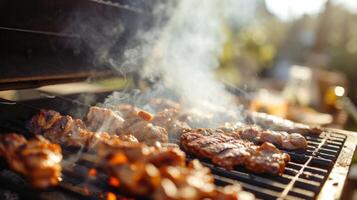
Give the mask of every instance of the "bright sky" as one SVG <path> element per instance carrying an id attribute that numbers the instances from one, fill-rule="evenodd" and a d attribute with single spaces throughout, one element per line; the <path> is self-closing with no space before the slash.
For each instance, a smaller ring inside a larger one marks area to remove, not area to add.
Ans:
<path id="1" fill-rule="evenodd" d="M 282 19 L 285 20 L 293 19 L 301 16 L 305 14 L 316 14 L 320 12 L 324 7 L 326 0 L 265 0 L 268 10 L 270 11 L 277 16 Z M 338 3 L 343 5 L 347 8 L 352 11 L 357 12 L 357 1 L 355 0 L 333 0 L 334 3 Z"/>

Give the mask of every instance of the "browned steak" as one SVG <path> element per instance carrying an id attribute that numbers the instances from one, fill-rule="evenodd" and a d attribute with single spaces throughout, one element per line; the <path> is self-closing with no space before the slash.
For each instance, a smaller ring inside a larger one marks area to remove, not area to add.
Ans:
<path id="1" fill-rule="evenodd" d="M 263 173 L 280 174 L 284 171 L 286 163 L 290 161 L 290 156 L 276 148 L 273 144 L 265 142 L 260 146 L 256 145 L 251 142 L 227 135 L 221 129 L 196 129 L 181 135 L 181 145 L 185 151 L 189 152 L 189 153 L 201 158 L 208 158 L 215 164 L 223 167 L 227 169 L 232 169 L 237 166 L 243 166 L 252 171 L 258 173 Z"/>

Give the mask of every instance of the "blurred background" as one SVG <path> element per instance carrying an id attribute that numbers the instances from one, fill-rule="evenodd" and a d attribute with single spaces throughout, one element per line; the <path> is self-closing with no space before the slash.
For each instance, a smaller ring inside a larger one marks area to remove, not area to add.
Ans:
<path id="1" fill-rule="evenodd" d="M 291 0 L 255 0 L 253 4 L 245 5 L 248 9 L 254 9 L 254 15 L 244 19 L 244 23 L 232 23 L 228 20 L 224 27 L 227 38 L 221 60 L 221 65 L 217 71 L 218 78 L 233 85 L 237 85 L 241 89 L 245 91 L 248 102 L 244 102 L 251 109 L 266 112 L 288 118 L 295 121 L 306 123 L 353 130 L 357 130 L 356 119 L 356 109 L 354 105 L 357 101 L 357 72 L 357 2 L 345 0 L 301 0 L 297 1 Z"/>

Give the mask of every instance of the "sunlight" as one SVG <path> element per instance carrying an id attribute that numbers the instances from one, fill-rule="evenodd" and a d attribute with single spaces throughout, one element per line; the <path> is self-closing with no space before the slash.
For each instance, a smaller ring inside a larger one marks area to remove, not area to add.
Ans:
<path id="1" fill-rule="evenodd" d="M 326 0 L 297 0 L 299 1 L 293 0 L 265 0 L 268 10 L 283 20 L 288 20 L 296 18 L 301 16 L 305 14 L 316 14 L 320 12 Z"/>

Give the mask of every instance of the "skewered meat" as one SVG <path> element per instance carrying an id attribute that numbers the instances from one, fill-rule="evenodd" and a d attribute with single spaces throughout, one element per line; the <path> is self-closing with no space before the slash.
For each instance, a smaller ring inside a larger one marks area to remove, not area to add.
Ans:
<path id="1" fill-rule="evenodd" d="M 116 133 L 122 126 L 124 122 L 124 119 L 110 109 L 93 106 L 89 110 L 89 111 L 87 115 L 87 124 L 89 129 L 96 132 L 103 132 Z"/>
<path id="2" fill-rule="evenodd" d="M 264 113 L 254 112 L 248 112 L 247 115 L 247 121 L 252 124 L 253 123 L 258 125 L 265 129 L 269 129 L 277 131 L 285 131 L 291 133 L 297 133 L 306 134 L 310 133 L 315 134 L 320 134 L 322 131 L 322 129 L 318 127 L 311 127 L 307 125 L 302 124 L 293 122 L 276 116 L 270 115 Z"/>
<path id="3" fill-rule="evenodd" d="M 87 130 L 86 126 L 82 121 L 78 119 L 74 119 L 69 116 L 62 116 L 57 112 L 50 110 L 42 110 L 32 118 L 29 123 L 28 126 L 29 131 L 35 134 L 41 134 L 52 142 L 63 145 L 68 146 L 80 147 L 93 148 L 99 141 L 118 140 L 118 136 L 108 134 L 104 132 L 102 133 L 95 133 L 91 131 Z M 134 136 L 122 136 L 121 139 L 123 140 L 127 139 L 135 142 Z M 51 122 L 51 125 L 46 124 L 45 122 Z"/>
<path id="4" fill-rule="evenodd" d="M 120 183 L 120 190 L 130 196 L 139 197 L 144 197 L 154 199 L 172 199 L 170 200 L 188 199 L 192 200 L 199 199 L 254 199 L 253 195 L 243 191 L 239 185 L 229 186 L 222 188 L 217 188 L 214 184 L 214 180 L 208 168 L 204 167 L 196 160 L 192 161 L 187 167 L 185 161 L 185 154 L 180 150 L 176 148 L 160 148 L 150 147 L 143 144 L 134 144 L 124 142 L 118 145 L 113 145 L 109 143 L 101 145 L 98 152 L 99 162 L 103 169 L 108 172 L 110 176 L 115 177 Z"/>
<path id="5" fill-rule="evenodd" d="M 61 167 L 60 163 L 62 159 L 61 148 L 56 144 L 52 144 L 47 140 L 40 136 L 39 136 L 34 139 L 30 140 L 26 140 L 23 136 L 13 133 L 9 134 L 0 136 L 0 156 L 4 157 L 11 169 L 19 173 L 28 178 L 31 183 L 34 187 L 41 188 L 46 188 L 50 186 L 56 185 L 59 183 L 61 174 Z"/>
<path id="6" fill-rule="evenodd" d="M 181 135 L 181 146 L 188 152 L 199 157 L 211 159 L 212 162 L 227 169 L 232 169 L 237 166 L 244 166 L 253 172 L 262 173 L 281 174 L 284 170 L 286 165 L 290 159 L 289 155 L 278 150 L 274 145 L 264 142 L 260 147 L 248 141 L 229 136 L 219 129 L 196 129 Z M 261 162 L 263 161 L 270 161 L 268 162 Z"/>

